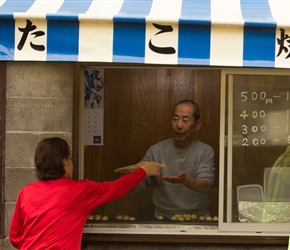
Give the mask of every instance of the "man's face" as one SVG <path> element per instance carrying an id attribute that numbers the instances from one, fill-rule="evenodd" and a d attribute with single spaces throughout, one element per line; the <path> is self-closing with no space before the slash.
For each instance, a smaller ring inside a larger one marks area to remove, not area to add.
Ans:
<path id="1" fill-rule="evenodd" d="M 201 125 L 201 120 L 195 121 L 194 116 L 193 118 L 194 108 L 191 104 L 179 104 L 175 109 L 171 120 L 172 132 L 174 140 L 175 145 L 178 147 L 185 147 L 189 145 L 193 139 L 196 131 L 200 129 Z"/>

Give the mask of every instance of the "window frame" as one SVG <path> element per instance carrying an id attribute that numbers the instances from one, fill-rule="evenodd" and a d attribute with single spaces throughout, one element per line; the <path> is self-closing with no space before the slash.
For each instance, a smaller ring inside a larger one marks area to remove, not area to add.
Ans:
<path id="1" fill-rule="evenodd" d="M 232 114 L 232 97 L 228 93 L 229 98 L 226 98 L 226 85 L 233 85 L 233 77 L 235 74 L 242 75 L 290 75 L 290 72 L 286 70 L 280 69 L 224 69 L 221 73 L 221 90 L 220 135 L 220 158 L 219 195 L 219 201 L 227 201 L 226 206 L 224 202 L 219 202 L 219 224 L 218 229 L 222 232 L 236 232 L 234 233 L 246 232 L 254 234 L 257 234 L 285 236 L 289 235 L 289 223 L 251 223 L 229 222 L 225 221 L 225 215 L 227 212 L 227 217 L 231 219 L 231 205 L 229 200 L 232 200 L 232 195 L 229 188 L 225 196 L 225 187 L 224 183 L 228 183 L 226 184 L 233 189 L 231 181 L 232 175 L 232 166 L 226 166 L 226 161 L 231 162 L 231 155 L 229 151 L 227 153 L 228 160 L 225 159 L 225 146 L 226 140 L 228 148 L 231 148 L 231 140 L 226 139 L 225 123 L 226 119 L 226 100 L 228 100 L 228 113 Z M 229 78 L 228 83 L 227 82 L 227 77 Z M 226 172 L 228 176 L 224 176 Z M 231 120 L 230 116 L 228 119 Z"/>
<path id="2" fill-rule="evenodd" d="M 241 233 L 224 230 L 216 233 L 208 233 L 196 234 L 193 232 L 182 232 L 174 233 L 170 236 L 165 232 L 155 233 L 153 229 L 147 232 L 143 231 L 126 232 L 119 229 L 113 230 L 102 230 L 99 229 L 95 230 L 84 230 L 82 241 L 84 245 L 96 242 L 108 243 L 119 242 L 132 244 L 132 242 L 137 244 L 141 243 L 148 244 L 170 244 L 168 243 L 178 244 L 208 244 L 209 240 L 213 245 L 224 244 L 266 245 L 288 245 L 289 236 L 277 235 L 262 235 L 249 232 L 245 232 Z M 74 116 L 73 123 L 73 145 L 74 155 L 78 155 L 79 162 L 82 162 L 83 158 L 83 152 L 80 151 L 83 147 L 80 134 L 84 125 L 80 120 L 82 109 L 81 111 L 82 89 L 80 87 L 80 83 L 82 79 L 82 69 L 87 63 L 75 63 L 74 72 L 74 108 L 73 112 Z M 77 164 L 74 173 L 74 179 L 81 179 L 83 175 Z M 137 67 L 135 65 L 118 64 L 114 66 L 128 67 L 132 66 Z M 101 66 L 105 66 L 112 67 L 112 64 L 102 63 Z M 100 66 L 98 63 L 90 63 L 89 66 Z M 222 80 L 223 80 L 223 70 L 229 70 L 220 68 Z M 221 228 L 220 221 L 218 228 Z"/>
<path id="3" fill-rule="evenodd" d="M 5 209 L 4 202 L 4 181 L 5 159 L 5 130 L 6 108 L 6 76 L 7 66 L 6 62 L 0 62 L 0 191 L 1 195 L 0 214 L 0 239 L 3 239 L 5 236 L 5 229 L 4 224 L 5 226 L 4 218 L 5 218 L 4 214 L 5 212 L 4 207 Z"/>

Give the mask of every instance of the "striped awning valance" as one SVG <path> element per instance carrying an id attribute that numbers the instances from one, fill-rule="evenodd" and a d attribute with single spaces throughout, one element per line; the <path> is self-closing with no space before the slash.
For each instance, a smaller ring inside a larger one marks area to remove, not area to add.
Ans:
<path id="1" fill-rule="evenodd" d="M 0 61 L 64 61 L 87 62 L 123 62 L 128 63 L 186 65 L 290 68 L 290 0 L 0 0 Z"/>

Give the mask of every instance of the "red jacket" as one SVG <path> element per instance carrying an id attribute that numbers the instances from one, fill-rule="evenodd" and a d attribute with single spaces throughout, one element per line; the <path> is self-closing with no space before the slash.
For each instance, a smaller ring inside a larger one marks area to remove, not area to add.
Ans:
<path id="1" fill-rule="evenodd" d="M 41 249 L 50 250 L 48 249 L 76 250 L 81 248 L 81 243 L 82 231 L 87 219 L 91 212 L 99 206 L 103 204 L 114 200 L 120 198 L 141 182 L 146 177 L 146 173 L 141 167 L 134 172 L 127 174 L 112 182 L 102 182 L 100 183 L 87 180 L 71 180 L 64 178 L 47 181 L 37 181 L 27 185 L 21 190 L 18 196 L 15 210 L 10 227 L 10 240 L 13 246 L 19 249 L 23 249 L 32 250 Z"/>

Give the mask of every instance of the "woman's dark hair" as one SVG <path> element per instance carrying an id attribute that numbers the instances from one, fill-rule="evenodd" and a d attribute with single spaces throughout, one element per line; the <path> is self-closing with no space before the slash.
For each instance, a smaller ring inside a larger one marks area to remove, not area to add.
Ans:
<path id="1" fill-rule="evenodd" d="M 34 159 L 36 168 L 37 178 L 40 180 L 49 180 L 58 179 L 64 176 L 65 172 L 63 160 L 68 158 L 70 153 L 70 149 L 68 143 L 64 139 L 56 137 L 51 138 L 47 138 L 40 141 L 36 149 Z"/>
<path id="2" fill-rule="evenodd" d="M 194 110 L 193 116 L 196 122 L 197 121 L 200 119 L 200 110 L 199 105 L 195 102 L 191 100 L 185 99 L 186 100 L 182 100 L 177 103 L 174 108 L 173 113 L 174 113 L 176 107 L 181 104 L 191 104 L 193 106 Z"/>

